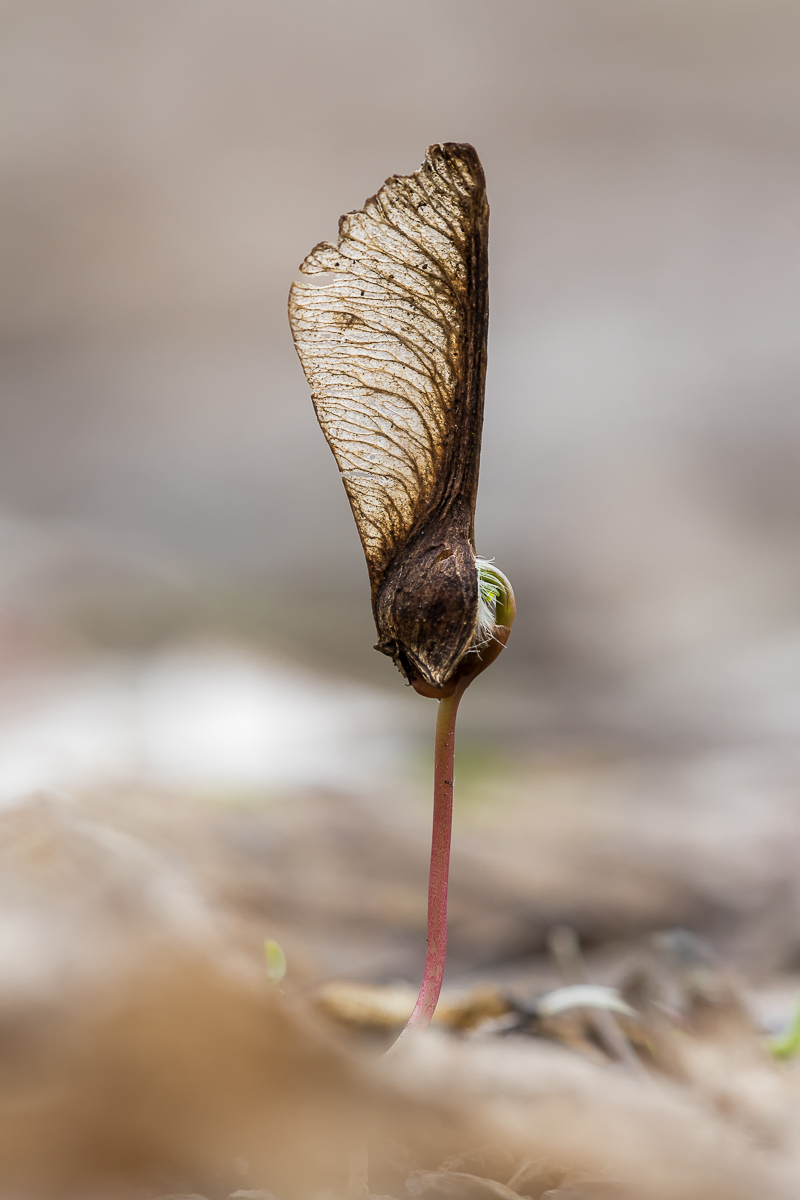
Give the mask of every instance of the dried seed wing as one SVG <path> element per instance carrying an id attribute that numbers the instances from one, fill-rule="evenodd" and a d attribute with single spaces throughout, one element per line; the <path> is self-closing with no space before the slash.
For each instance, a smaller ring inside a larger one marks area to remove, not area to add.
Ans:
<path id="1" fill-rule="evenodd" d="M 473 519 L 477 488 L 486 354 L 488 208 L 482 167 L 472 146 L 449 143 L 431 147 L 420 170 L 408 177 L 391 177 L 363 209 L 341 218 L 337 244 L 321 242 L 300 266 L 304 275 L 332 274 L 332 281 L 320 287 L 301 281 L 293 285 L 288 305 L 296 348 L 310 385 L 317 417 L 339 465 L 367 559 L 380 648 L 391 655 L 409 678 L 418 672 L 430 685 L 441 686 L 452 676 L 475 635 L 478 595 L 473 542 Z"/>

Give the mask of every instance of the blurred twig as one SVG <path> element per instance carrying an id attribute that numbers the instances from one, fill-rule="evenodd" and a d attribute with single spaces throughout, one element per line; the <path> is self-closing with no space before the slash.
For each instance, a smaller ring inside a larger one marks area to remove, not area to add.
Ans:
<path id="1" fill-rule="evenodd" d="M 592 1009 L 587 1015 L 587 1020 L 602 1047 L 611 1058 L 622 1063 L 637 1074 L 643 1070 L 640 1060 L 619 1026 L 612 1012 L 606 1009 Z M 574 929 L 564 924 L 550 929 L 547 940 L 549 949 L 567 985 L 571 985 L 590 982 L 583 960 L 577 935 Z"/>

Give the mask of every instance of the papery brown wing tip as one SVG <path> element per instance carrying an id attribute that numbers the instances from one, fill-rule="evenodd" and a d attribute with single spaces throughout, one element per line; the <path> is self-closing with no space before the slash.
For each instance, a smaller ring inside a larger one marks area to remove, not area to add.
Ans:
<path id="1" fill-rule="evenodd" d="M 485 185 L 485 177 L 480 158 L 474 146 L 470 143 L 444 142 L 429 146 L 425 156 L 430 160 L 440 155 L 448 162 L 467 162 L 481 185 Z"/>
<path id="2" fill-rule="evenodd" d="M 467 163 L 479 188 L 485 189 L 485 176 L 479 156 L 472 143 L 444 142 L 431 144 L 426 150 L 424 164 L 434 166 L 437 158 L 443 159 L 449 166 L 457 162 Z M 381 189 L 366 199 L 362 208 L 342 215 L 339 219 L 339 233 L 341 237 L 343 223 L 351 216 L 358 215 L 372 205 L 379 203 L 381 191 L 398 182 L 403 182 L 414 175 L 393 174 L 385 179 Z"/>
<path id="3" fill-rule="evenodd" d="M 471 143 L 449 142 L 435 143 L 428 147 L 426 154 L 433 154 L 438 151 L 442 152 L 446 157 L 468 158 L 479 164 L 480 160 L 475 148 Z"/>
<path id="4" fill-rule="evenodd" d="M 460 163 L 467 165 L 476 185 L 476 190 L 485 190 L 485 176 L 479 156 L 473 145 L 469 143 L 446 142 L 431 144 L 426 151 L 425 162 L 435 168 L 436 159 L 441 158 L 450 166 Z M 379 205 L 382 191 L 396 183 L 405 181 L 413 176 L 395 174 L 386 178 L 380 190 L 367 198 L 361 208 L 348 211 L 339 217 L 337 231 L 337 244 L 325 240 L 317 244 L 305 258 L 299 269 L 302 273 L 315 273 L 309 264 L 319 250 L 331 248 L 336 249 L 348 233 L 347 224 L 350 218 L 360 216 L 372 206 Z"/>
<path id="5" fill-rule="evenodd" d="M 479 185 L 485 188 L 485 178 L 481 162 L 477 152 L 472 144 L 455 142 L 432 143 L 427 149 L 425 159 L 432 164 L 440 156 L 448 163 L 467 162 Z M 312 261 L 320 251 L 338 248 L 328 240 L 322 240 L 313 247 L 297 269 L 304 274 L 314 273 Z M 380 188 L 379 192 L 367 198 L 362 208 L 349 211 L 339 216 L 337 244 L 346 233 L 345 224 L 350 217 L 360 215 L 369 205 L 378 203 Z M 408 177 L 395 174 L 384 180 L 384 187 Z"/>

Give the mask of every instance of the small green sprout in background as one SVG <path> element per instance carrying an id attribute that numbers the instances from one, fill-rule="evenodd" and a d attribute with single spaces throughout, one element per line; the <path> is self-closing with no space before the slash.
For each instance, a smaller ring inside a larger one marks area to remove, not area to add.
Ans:
<path id="1" fill-rule="evenodd" d="M 786 1060 L 794 1058 L 800 1051 L 800 996 L 797 997 L 793 1018 L 785 1031 L 768 1039 L 767 1047 L 773 1057 Z"/>
<path id="2" fill-rule="evenodd" d="M 276 986 L 280 985 L 286 975 L 287 963 L 285 954 L 279 943 L 272 939 L 266 939 L 264 945 L 267 975 L 270 981 Z"/>

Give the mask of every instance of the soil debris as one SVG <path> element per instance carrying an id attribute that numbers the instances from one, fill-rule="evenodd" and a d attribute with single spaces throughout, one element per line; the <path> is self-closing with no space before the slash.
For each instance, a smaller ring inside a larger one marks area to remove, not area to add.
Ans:
<path id="1" fill-rule="evenodd" d="M 283 938 L 280 906 L 252 938 L 253 914 L 222 901 L 226 849 L 215 854 L 195 826 L 195 871 L 175 854 L 171 830 L 181 806 L 147 826 L 140 806 L 135 832 L 118 805 L 115 825 L 101 805 L 39 799 L 0 816 L 0 1040 L 4 1068 L 0 1090 L 0 1195 L 51 1200 L 196 1196 L 214 1200 L 344 1198 L 355 1148 L 368 1144 L 370 1194 L 385 1197 L 601 1197 L 605 1200 L 787 1200 L 800 1187 L 800 1075 L 796 1061 L 775 1062 L 734 974 L 705 944 L 673 932 L 654 947 L 632 945 L 615 984 L 572 984 L 528 998 L 499 982 L 454 993 L 439 1025 L 391 1060 L 384 1060 L 374 1030 L 391 1013 L 392 989 L 327 986 L 350 1018 L 333 1022 L 311 1001 L 321 986 Z M 612 1015 L 640 1070 L 633 1072 L 605 1048 L 589 1018 L 599 1010 Z M 287 944 L 288 974 L 279 987 L 269 979 L 262 960 L 265 926 Z M 569 1016 L 573 1034 L 552 1022 Z M 359 1037 L 355 1012 L 368 1014 Z"/>

